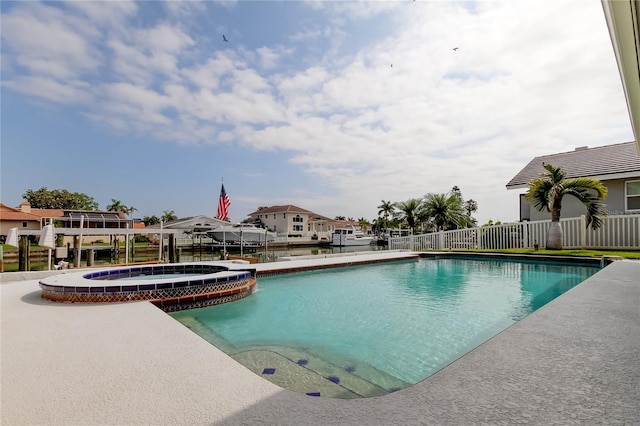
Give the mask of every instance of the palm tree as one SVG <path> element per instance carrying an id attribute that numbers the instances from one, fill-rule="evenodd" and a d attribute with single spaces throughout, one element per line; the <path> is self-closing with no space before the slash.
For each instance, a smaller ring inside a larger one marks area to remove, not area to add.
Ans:
<path id="1" fill-rule="evenodd" d="M 378 231 L 382 232 L 389 227 L 389 217 L 392 216 L 395 211 L 395 204 L 389 201 L 381 200 L 381 205 L 378 206 L 378 217 L 380 218 L 378 221 Z"/>
<path id="2" fill-rule="evenodd" d="M 121 203 L 121 201 L 115 199 L 111 199 L 111 204 L 107 205 L 106 209 L 109 211 L 122 212 L 123 208 L 127 208 Z"/>
<path id="3" fill-rule="evenodd" d="M 379 211 L 378 212 L 378 216 L 382 216 L 385 220 L 389 218 L 390 215 L 394 213 L 395 208 L 394 203 L 393 203 L 389 201 L 381 200 L 381 205 L 378 206 Z"/>
<path id="4" fill-rule="evenodd" d="M 362 217 L 357 220 L 359 224 L 359 225 L 363 231 L 368 231 L 371 226 L 371 224 L 366 218 Z"/>
<path id="5" fill-rule="evenodd" d="M 120 200 L 112 199 L 111 200 L 111 204 L 106 207 L 108 212 L 109 211 L 121 212 L 127 215 L 131 215 L 134 211 L 138 211 L 137 210 L 134 206 L 128 207 L 122 204 Z"/>
<path id="6" fill-rule="evenodd" d="M 420 199 L 413 198 L 403 202 L 399 202 L 394 205 L 399 211 L 398 217 L 406 222 L 411 229 L 414 234 L 418 216 L 422 204 Z"/>
<path id="7" fill-rule="evenodd" d="M 147 226 L 158 224 L 160 223 L 160 219 L 157 216 L 153 215 L 151 216 L 144 216 L 142 220 L 146 227 Z"/>
<path id="8" fill-rule="evenodd" d="M 528 190 L 524 197 L 538 210 L 551 212 L 551 223 L 548 234 L 546 249 L 562 249 L 563 232 L 560 223 L 562 200 L 565 195 L 570 195 L 578 199 L 587 209 L 587 227 L 591 226 L 595 230 L 601 226 L 606 215 L 605 205 L 603 201 L 606 197 L 608 190 L 598 179 L 580 177 L 572 179 L 566 179 L 566 173 L 562 168 L 547 164 L 543 166 L 547 171 L 541 177 L 531 180 L 528 184 Z"/>
<path id="9" fill-rule="evenodd" d="M 172 209 L 167 211 L 163 211 L 163 215 L 161 218 L 161 220 L 165 223 L 177 219 L 177 217 Z"/>
<path id="10" fill-rule="evenodd" d="M 466 214 L 462 200 L 455 192 L 448 194 L 438 194 L 430 193 L 425 196 L 424 207 L 420 213 L 423 218 L 432 220 L 437 230 L 443 230 L 465 226 L 468 222 L 468 218 Z"/>

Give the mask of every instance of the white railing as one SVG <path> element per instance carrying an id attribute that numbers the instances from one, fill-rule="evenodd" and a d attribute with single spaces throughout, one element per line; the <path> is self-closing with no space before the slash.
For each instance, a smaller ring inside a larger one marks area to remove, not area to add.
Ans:
<path id="1" fill-rule="evenodd" d="M 419 235 L 389 238 L 389 249 L 398 250 L 411 250 L 416 251 L 454 249 L 500 249 L 545 247 L 550 220 L 530 222 L 522 222 L 447 231 Z M 609 215 L 599 229 L 594 231 L 586 227 L 586 216 L 575 218 L 560 219 L 563 232 L 563 247 L 570 249 L 640 249 L 640 215 Z"/>
<path id="2" fill-rule="evenodd" d="M 189 246 L 193 245 L 197 246 L 201 244 L 206 245 L 214 244 L 217 242 L 213 238 L 207 237 L 197 237 L 195 238 L 176 238 L 175 242 L 177 246 Z"/>

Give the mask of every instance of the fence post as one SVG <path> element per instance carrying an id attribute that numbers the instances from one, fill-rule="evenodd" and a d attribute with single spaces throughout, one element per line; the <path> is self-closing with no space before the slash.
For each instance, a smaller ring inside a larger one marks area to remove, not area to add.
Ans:
<path id="1" fill-rule="evenodd" d="M 441 229 L 439 232 L 438 230 L 438 239 L 439 249 L 442 250 L 445 248 L 444 245 L 444 233 Z"/>
<path id="2" fill-rule="evenodd" d="M 581 214 L 580 219 L 580 228 L 581 226 L 580 235 L 580 245 L 582 250 L 585 250 L 586 246 L 586 216 Z"/>

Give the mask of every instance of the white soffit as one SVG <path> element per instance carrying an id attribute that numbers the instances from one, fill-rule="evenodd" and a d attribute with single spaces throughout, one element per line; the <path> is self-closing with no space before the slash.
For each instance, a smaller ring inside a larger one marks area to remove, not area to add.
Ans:
<path id="1" fill-rule="evenodd" d="M 640 45 L 639 24 L 640 19 L 638 12 L 640 8 L 640 2 L 636 0 L 602 0 L 603 8 L 621 77 L 636 143 L 636 147 L 640 155 Z"/>

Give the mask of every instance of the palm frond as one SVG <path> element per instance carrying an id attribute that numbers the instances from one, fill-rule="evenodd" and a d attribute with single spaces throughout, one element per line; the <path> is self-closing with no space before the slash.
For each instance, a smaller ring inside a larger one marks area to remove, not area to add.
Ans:
<path id="1" fill-rule="evenodd" d="M 552 212 L 552 221 L 555 214 L 559 218 L 562 198 L 566 195 L 570 195 L 576 198 L 587 208 L 587 226 L 597 229 L 601 226 L 606 215 L 606 206 L 603 201 L 606 197 L 608 190 L 599 180 L 585 177 L 580 177 L 572 179 L 566 179 L 566 172 L 559 167 L 555 167 L 549 163 L 544 166 L 546 172 L 540 177 L 532 180 L 528 183 L 529 189 L 524 197 L 539 211 L 545 210 Z"/>
<path id="2" fill-rule="evenodd" d="M 535 208 L 540 211 L 545 210 L 550 212 L 552 197 L 549 195 L 553 188 L 553 183 L 543 178 L 538 178 L 529 182 L 529 189 L 525 196 L 526 199 L 531 202 L 534 207 Z"/>

